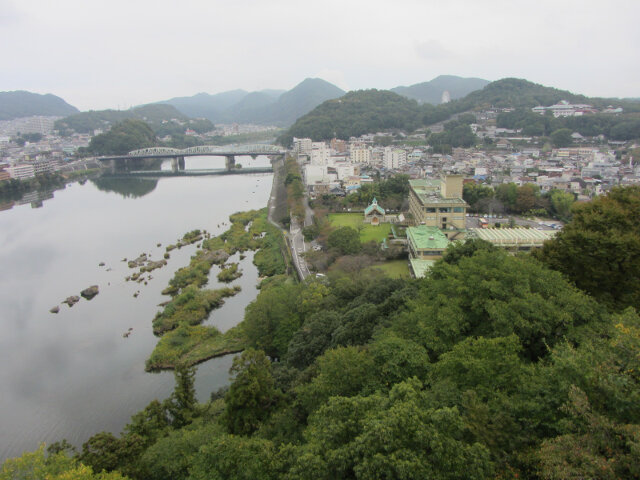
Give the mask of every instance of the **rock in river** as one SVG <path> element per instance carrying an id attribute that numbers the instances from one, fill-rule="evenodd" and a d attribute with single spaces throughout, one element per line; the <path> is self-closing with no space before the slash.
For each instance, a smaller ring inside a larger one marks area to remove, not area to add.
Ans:
<path id="1" fill-rule="evenodd" d="M 80 300 L 80 297 L 78 296 L 70 296 L 65 300 L 61 303 L 65 303 L 70 307 L 71 307 Z"/>
<path id="2" fill-rule="evenodd" d="M 88 300 L 90 300 L 94 297 L 99 293 L 99 289 L 97 285 L 93 285 L 81 291 L 81 296 Z"/>
<path id="3" fill-rule="evenodd" d="M 60 310 L 58 305 L 57 305 L 53 307 L 49 310 L 52 313 L 56 314 L 59 313 L 59 309 Z"/>

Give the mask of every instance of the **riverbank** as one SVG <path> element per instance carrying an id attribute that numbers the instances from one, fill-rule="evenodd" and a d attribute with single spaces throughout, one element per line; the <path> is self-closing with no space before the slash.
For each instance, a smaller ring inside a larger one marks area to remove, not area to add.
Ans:
<path id="1" fill-rule="evenodd" d="M 209 275 L 214 264 L 221 266 L 223 272 L 228 258 L 233 254 L 250 250 L 256 252 L 252 260 L 262 278 L 285 273 L 288 269 L 285 254 L 286 248 L 282 232 L 268 221 L 267 207 L 263 209 L 237 213 L 230 216 L 230 228 L 221 234 L 204 240 L 188 265 L 176 271 L 168 286 L 163 292 L 173 297 L 156 316 L 153 321 L 153 333 L 161 337 L 146 363 L 146 370 L 150 371 L 174 368 L 179 365 L 192 366 L 215 357 L 242 351 L 246 343 L 242 323 L 223 334 L 214 326 L 202 326 L 202 322 L 207 319 L 210 313 L 224 304 L 224 298 L 239 292 L 238 286 L 214 290 L 203 288 L 209 281 Z"/>

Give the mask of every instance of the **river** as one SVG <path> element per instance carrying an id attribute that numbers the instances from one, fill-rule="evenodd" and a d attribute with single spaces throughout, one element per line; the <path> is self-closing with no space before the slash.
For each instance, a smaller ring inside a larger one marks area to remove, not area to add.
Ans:
<path id="1" fill-rule="evenodd" d="M 37 448 L 40 442 L 50 443 L 65 438 L 78 447 L 95 433 L 105 430 L 118 434 L 133 414 L 146 406 L 151 400 L 168 398 L 174 387 L 173 372 L 145 373 L 143 364 L 157 343 L 150 326 L 159 304 L 169 298 L 160 293 L 177 269 L 186 265 L 197 247 L 193 245 L 172 251 L 166 267 L 154 271 L 147 285 L 124 281 L 132 272 L 123 261 L 147 252 L 151 259 L 161 259 L 168 244 L 174 243 L 187 231 L 201 228 L 217 235 L 227 228 L 230 213 L 266 207 L 274 178 L 269 174 L 146 179 L 104 179 L 71 184 L 40 203 L 17 205 L 0 213 L 0 388 L 0 461 Z M 241 285 L 243 291 L 212 312 L 207 323 L 224 331 L 242 320 L 245 306 L 256 297 L 257 272 L 250 253 L 240 264 L 244 275 L 231 285 Z M 233 355 L 210 360 L 197 367 L 196 386 L 198 400 L 205 401 L 213 391 L 227 384 Z M 101 291 L 91 302 L 84 299 L 71 308 L 61 301 L 96 283 Z M 211 158 L 188 157 L 186 170 L 211 167 Z M 237 159 L 246 166 L 269 166 L 268 157 Z M 215 276 L 219 267 L 213 266 L 209 287 L 219 287 Z M 55 305 L 61 306 L 58 315 L 48 312 Z M 122 336 L 131 328 L 128 339 Z"/>

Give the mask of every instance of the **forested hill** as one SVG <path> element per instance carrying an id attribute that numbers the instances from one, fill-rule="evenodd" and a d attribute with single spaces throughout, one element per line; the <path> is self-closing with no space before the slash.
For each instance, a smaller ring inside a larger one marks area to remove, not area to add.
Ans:
<path id="1" fill-rule="evenodd" d="M 104 110 L 81 112 L 56 121 L 55 128 L 62 131 L 70 130 L 80 133 L 92 133 L 97 129 L 104 129 L 113 124 L 128 119 L 136 119 L 145 121 L 151 124 L 159 124 L 166 120 L 176 119 L 181 120 L 186 120 L 189 118 L 180 112 L 175 107 L 168 105 L 147 105 L 125 110 Z"/>
<path id="2" fill-rule="evenodd" d="M 628 100 L 601 98 L 592 98 L 514 78 L 507 78 L 493 82 L 461 99 L 435 106 L 428 104 L 420 105 L 416 102 L 388 91 L 370 90 L 351 92 L 341 98 L 325 102 L 306 115 L 298 119 L 278 141 L 288 145 L 293 137 L 309 137 L 315 140 L 326 140 L 335 136 L 344 139 L 366 133 L 374 133 L 382 130 L 395 128 L 408 131 L 448 120 L 452 115 L 470 111 L 478 111 L 489 107 L 512 108 L 525 112 L 538 105 L 548 106 L 563 100 L 571 102 L 589 104 L 597 108 L 603 108 L 608 106 L 623 107 L 625 114 L 614 119 L 610 115 L 607 124 L 629 121 L 640 109 L 640 103 Z M 607 134 L 607 128 L 601 131 L 596 132 Z M 559 119 L 559 124 L 565 120 Z"/>
<path id="3" fill-rule="evenodd" d="M 69 104 L 60 97 L 50 94 L 43 95 L 25 91 L 11 91 L 7 92 L 0 92 L 0 120 L 9 120 L 22 117 L 35 116 L 66 116 L 78 112 L 77 108 Z"/>
<path id="4" fill-rule="evenodd" d="M 293 137 L 309 137 L 315 140 L 326 140 L 335 137 L 347 139 L 351 136 L 357 136 L 367 133 L 390 129 L 414 130 L 422 125 L 421 116 L 421 108 L 415 100 L 411 100 L 390 91 L 372 89 L 350 92 L 340 98 L 324 102 L 307 114 L 298 119 L 285 135 L 278 140 L 288 145 Z"/>

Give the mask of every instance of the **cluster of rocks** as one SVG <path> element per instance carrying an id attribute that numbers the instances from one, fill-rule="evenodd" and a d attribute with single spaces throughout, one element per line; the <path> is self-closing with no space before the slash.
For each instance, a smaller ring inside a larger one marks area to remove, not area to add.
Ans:
<path id="1" fill-rule="evenodd" d="M 99 292 L 99 288 L 96 284 L 81 291 L 79 296 L 75 295 L 68 297 L 60 303 L 66 303 L 70 307 L 71 307 L 80 301 L 80 296 L 81 296 L 87 300 L 93 299 Z M 58 304 L 50 309 L 50 313 L 58 313 L 60 309 Z"/>

